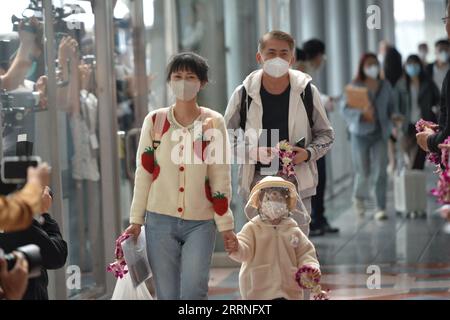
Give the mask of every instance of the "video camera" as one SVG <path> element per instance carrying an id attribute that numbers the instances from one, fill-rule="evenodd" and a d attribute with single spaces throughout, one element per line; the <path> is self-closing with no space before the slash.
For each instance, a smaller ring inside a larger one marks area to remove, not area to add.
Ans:
<path id="1" fill-rule="evenodd" d="M 5 91 L 0 92 L 0 106 L 1 114 L 3 119 L 2 122 L 5 128 L 11 127 L 18 128 L 22 127 L 24 119 L 29 113 L 33 113 L 43 111 L 43 109 L 39 107 L 40 100 L 40 96 L 39 92 L 23 92 L 17 91 L 9 92 Z"/>
<path id="2" fill-rule="evenodd" d="M 23 22 L 23 29 L 33 33 L 37 33 L 38 31 L 35 27 L 31 25 L 30 21 L 33 16 L 42 24 L 44 19 L 43 14 L 43 8 L 42 1 L 38 0 L 30 0 L 28 7 L 24 10 L 22 14 L 22 18 L 18 17 L 14 14 L 11 18 L 13 25 L 13 31 L 18 32 L 19 30 L 20 23 Z M 58 7 L 52 6 L 52 16 L 54 20 L 54 29 L 62 31 L 67 33 L 72 28 L 69 26 L 78 21 L 66 21 L 66 19 L 75 14 L 85 13 L 84 9 L 80 6 L 72 3 L 73 4 L 66 4 L 62 7 Z"/>
<path id="3" fill-rule="evenodd" d="M 40 248 L 37 245 L 31 244 L 21 247 L 17 248 L 14 252 L 23 257 L 28 263 L 28 276 L 30 279 L 38 277 L 41 275 L 42 257 L 40 252 Z M 5 255 L 2 249 L 0 249 L 0 258 L 5 259 L 7 263 L 7 267 L 8 271 L 12 270 L 16 264 L 17 258 L 14 253 L 10 253 Z"/>
<path id="4" fill-rule="evenodd" d="M 43 22 L 43 12 L 42 5 L 40 5 L 39 1 L 35 0 L 30 0 L 29 6 L 24 10 L 22 14 L 22 18 L 20 18 L 15 15 L 11 16 L 11 21 L 13 24 L 13 31 L 18 32 L 20 24 L 23 20 L 23 27 L 22 29 L 32 33 L 36 33 L 38 32 L 37 28 L 31 25 L 30 21 L 32 17 L 35 17 L 38 21 Z"/>

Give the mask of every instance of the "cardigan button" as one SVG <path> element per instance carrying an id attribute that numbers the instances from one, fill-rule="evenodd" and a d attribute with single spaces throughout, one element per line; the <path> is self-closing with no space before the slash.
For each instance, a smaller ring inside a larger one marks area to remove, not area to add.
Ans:
<path id="1" fill-rule="evenodd" d="M 185 168 L 184 167 L 180 167 L 179 171 L 180 170 L 182 172 L 184 172 Z"/>
<path id="2" fill-rule="evenodd" d="M 181 213 L 183 212 L 183 209 L 182 208 L 178 208 L 178 212 Z"/>
<path id="3" fill-rule="evenodd" d="M 179 190 L 182 194 L 185 190 L 182 186 Z"/>

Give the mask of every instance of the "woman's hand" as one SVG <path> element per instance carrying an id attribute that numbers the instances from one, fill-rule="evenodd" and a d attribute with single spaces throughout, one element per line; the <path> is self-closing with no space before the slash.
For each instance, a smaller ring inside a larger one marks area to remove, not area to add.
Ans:
<path id="1" fill-rule="evenodd" d="M 450 151 L 450 145 L 448 144 L 441 144 L 437 147 L 440 147 L 438 148 L 442 150 L 447 149 L 445 150 Z"/>
<path id="2" fill-rule="evenodd" d="M 220 233 L 222 234 L 225 250 L 230 254 L 234 252 L 238 251 L 238 241 L 234 231 L 230 230 Z"/>
<path id="3" fill-rule="evenodd" d="M 428 139 L 430 136 L 434 134 L 434 132 L 432 129 L 428 128 L 426 128 L 425 131 L 421 132 L 416 135 L 418 145 L 424 150 L 424 151 L 429 152 Z"/>
<path id="4" fill-rule="evenodd" d="M 363 110 L 362 116 L 362 120 L 365 122 L 372 123 L 375 121 L 374 109 L 371 105 Z"/>
<path id="5" fill-rule="evenodd" d="M 137 240 L 140 234 L 141 230 L 141 225 L 137 224 L 131 224 L 125 231 L 125 233 L 130 235 L 136 240 Z"/>

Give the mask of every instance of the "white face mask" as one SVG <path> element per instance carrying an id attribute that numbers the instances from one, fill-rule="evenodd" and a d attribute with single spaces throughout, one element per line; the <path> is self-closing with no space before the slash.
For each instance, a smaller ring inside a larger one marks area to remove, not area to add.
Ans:
<path id="1" fill-rule="evenodd" d="M 447 63 L 449 59 L 449 54 L 445 51 L 440 52 L 437 56 L 437 60 L 442 63 Z"/>
<path id="2" fill-rule="evenodd" d="M 172 80 L 170 83 L 170 86 L 174 95 L 175 95 L 178 100 L 185 101 L 190 101 L 194 99 L 200 90 L 201 85 L 199 81 L 192 81 L 180 80 L 176 81 Z"/>
<path id="3" fill-rule="evenodd" d="M 373 66 L 367 67 L 364 70 L 365 75 L 370 78 L 373 79 L 377 79 L 380 71 L 378 66 L 376 65 L 371 65 Z"/>
<path id="4" fill-rule="evenodd" d="M 264 62 L 263 69 L 265 73 L 274 78 L 279 78 L 287 74 L 289 70 L 290 66 L 290 64 L 285 60 L 281 58 L 277 57 L 278 58 L 271 59 Z"/>
<path id="5" fill-rule="evenodd" d="M 283 218 L 288 217 L 289 213 L 288 207 L 286 202 L 274 201 L 263 199 L 261 205 L 260 211 L 263 216 L 271 221 L 281 218 Z"/>

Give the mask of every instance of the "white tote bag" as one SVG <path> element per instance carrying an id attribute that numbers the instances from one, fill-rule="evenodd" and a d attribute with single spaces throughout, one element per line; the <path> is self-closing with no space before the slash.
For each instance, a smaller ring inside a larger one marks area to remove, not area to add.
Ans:
<path id="1" fill-rule="evenodd" d="M 140 234 L 136 242 L 132 237 L 131 237 L 121 243 L 121 245 L 129 273 L 133 284 L 136 288 L 152 276 L 152 272 L 149 264 L 146 247 L 145 231 L 144 226 L 142 226 Z"/>
<path id="2" fill-rule="evenodd" d="M 111 300 L 154 300 L 147 288 L 145 282 L 140 285 L 136 288 L 134 287 L 133 282 L 131 278 L 130 273 L 127 273 L 122 279 L 118 279 Z"/>

